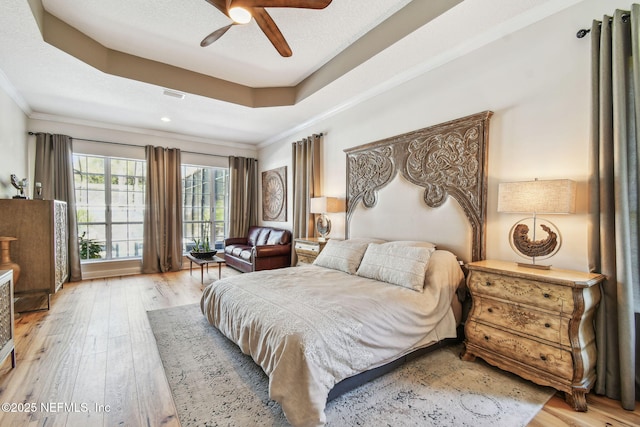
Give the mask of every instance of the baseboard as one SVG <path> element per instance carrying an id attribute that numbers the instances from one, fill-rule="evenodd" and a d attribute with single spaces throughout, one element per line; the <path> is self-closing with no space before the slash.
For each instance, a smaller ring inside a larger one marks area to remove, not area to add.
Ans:
<path id="1" fill-rule="evenodd" d="M 141 260 L 139 259 L 119 260 L 100 261 L 85 263 L 81 265 L 83 280 L 135 275 L 142 274 Z M 185 257 L 183 257 L 182 271 L 183 270 L 189 269 L 189 260 Z"/>

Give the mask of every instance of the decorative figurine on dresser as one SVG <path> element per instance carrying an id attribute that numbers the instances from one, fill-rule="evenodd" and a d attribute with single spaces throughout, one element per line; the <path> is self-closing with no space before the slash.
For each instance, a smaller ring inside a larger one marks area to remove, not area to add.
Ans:
<path id="1" fill-rule="evenodd" d="M 22 312 L 50 308 L 50 295 L 56 293 L 67 279 L 68 273 L 68 260 L 67 205 L 64 201 L 20 199 L 0 199 L 0 236 L 12 236 L 16 238 L 11 247 L 11 259 L 21 267 L 20 278 L 14 283 L 15 311 Z"/>
<path id="2" fill-rule="evenodd" d="M 516 374 L 540 385 L 549 386 L 565 393 L 565 400 L 577 411 L 587 411 L 586 395 L 595 383 L 596 348 L 593 321 L 595 310 L 600 300 L 600 283 L 606 278 L 602 275 L 557 269 L 541 270 L 519 266 L 515 263 L 487 260 L 468 263 L 469 275 L 467 281 L 472 298 L 472 308 L 465 325 L 465 350 L 462 356 L 463 360 L 471 361 L 478 357 L 493 365 Z"/>

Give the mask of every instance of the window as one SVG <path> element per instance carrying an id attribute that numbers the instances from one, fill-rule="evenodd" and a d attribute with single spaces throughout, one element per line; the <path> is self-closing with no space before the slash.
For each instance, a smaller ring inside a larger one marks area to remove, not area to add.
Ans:
<path id="1" fill-rule="evenodd" d="M 183 215 L 183 251 L 187 252 L 194 247 L 196 239 L 202 243 L 208 235 L 211 248 L 222 249 L 227 228 L 228 182 L 228 169 L 224 168 L 182 165 Z"/>
<path id="2" fill-rule="evenodd" d="M 81 257 L 83 261 L 94 259 L 106 260 L 141 257 L 142 250 L 145 186 L 146 174 L 145 161 L 121 158 L 73 154 L 77 217 Z"/>

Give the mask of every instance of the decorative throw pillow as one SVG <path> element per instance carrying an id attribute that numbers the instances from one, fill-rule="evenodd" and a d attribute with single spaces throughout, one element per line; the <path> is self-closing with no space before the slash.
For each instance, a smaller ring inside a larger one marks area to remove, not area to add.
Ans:
<path id="1" fill-rule="evenodd" d="M 364 253 L 369 243 L 365 242 L 345 240 L 334 240 L 332 239 L 327 241 L 326 245 L 316 258 L 313 264 L 319 266 L 342 271 L 351 274 L 355 274 L 362 259 Z"/>
<path id="2" fill-rule="evenodd" d="M 370 244 L 367 249 L 357 271 L 357 275 L 377 280 L 404 287 L 415 291 L 422 292 L 424 287 L 425 272 L 431 255 L 436 248 L 381 244 Z"/>

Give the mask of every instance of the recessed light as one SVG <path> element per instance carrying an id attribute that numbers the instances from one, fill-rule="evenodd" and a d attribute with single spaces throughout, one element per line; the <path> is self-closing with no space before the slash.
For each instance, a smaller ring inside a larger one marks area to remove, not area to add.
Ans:
<path id="1" fill-rule="evenodd" d="M 170 118 L 165 116 L 166 117 L 162 117 L 161 120 L 161 121 L 166 122 L 171 122 L 171 119 Z"/>

